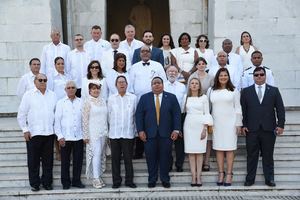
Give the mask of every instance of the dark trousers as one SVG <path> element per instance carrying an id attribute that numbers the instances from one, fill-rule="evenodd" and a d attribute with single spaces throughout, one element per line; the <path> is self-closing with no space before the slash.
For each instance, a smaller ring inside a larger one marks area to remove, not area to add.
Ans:
<path id="1" fill-rule="evenodd" d="M 136 137 L 135 140 L 135 157 L 143 157 L 144 149 L 144 142 L 138 137 Z"/>
<path id="2" fill-rule="evenodd" d="M 276 139 L 276 137 L 273 132 L 274 131 L 264 131 L 261 127 L 259 130 L 255 132 L 251 132 L 247 133 L 246 137 L 247 159 L 247 172 L 246 181 L 250 182 L 254 182 L 256 174 L 257 166 L 259 158 L 259 153 L 261 149 L 261 151 L 263 168 L 264 176 L 266 181 L 274 180 L 274 162 L 273 157 L 274 147 Z"/>
<path id="3" fill-rule="evenodd" d="M 27 152 L 27 161 L 29 174 L 29 178 L 30 186 L 34 187 L 38 187 L 42 183 L 43 186 L 48 186 L 52 185 L 53 177 L 53 153 L 54 135 L 49 135 L 51 136 L 36 136 L 32 137 L 29 141 L 26 142 Z M 39 175 L 40 170 L 40 162 L 42 162 L 42 174 L 41 179 Z"/>
<path id="4" fill-rule="evenodd" d="M 178 137 L 177 140 L 174 141 L 175 149 L 176 160 L 175 163 L 176 168 L 182 168 L 183 166 L 184 161 L 185 157 L 184 148 L 184 141 L 183 137 Z M 170 165 L 171 167 L 169 168 L 172 168 L 173 162 L 173 157 L 171 154 L 171 160 Z"/>
<path id="5" fill-rule="evenodd" d="M 76 185 L 81 183 L 80 177 L 81 177 L 82 166 L 83 160 L 83 140 L 79 140 L 77 141 L 66 141 L 64 147 L 61 147 L 61 181 L 62 185 L 66 186 L 70 186 L 71 185 L 70 172 L 70 162 L 71 152 L 72 154 L 73 160 L 72 165 L 73 163 L 73 170 L 72 185 Z"/>
<path id="6" fill-rule="evenodd" d="M 155 138 L 147 138 L 147 141 L 143 144 L 145 144 L 145 152 L 148 171 L 149 176 L 148 178 L 148 182 L 151 183 L 156 183 L 156 182 L 158 178 L 158 167 L 159 165 L 160 176 L 160 180 L 163 182 L 169 182 L 170 180 L 169 171 L 171 158 L 172 148 L 173 141 L 168 137 L 162 137 L 158 136 Z"/>
<path id="7" fill-rule="evenodd" d="M 125 169 L 125 184 L 129 184 L 133 183 L 133 176 L 134 176 L 132 160 L 133 155 L 133 151 L 134 139 L 125 139 L 121 138 L 119 139 L 110 139 L 111 151 L 112 168 L 112 172 L 113 184 L 120 185 L 122 181 L 122 179 L 120 175 L 121 155 L 123 154 Z"/>

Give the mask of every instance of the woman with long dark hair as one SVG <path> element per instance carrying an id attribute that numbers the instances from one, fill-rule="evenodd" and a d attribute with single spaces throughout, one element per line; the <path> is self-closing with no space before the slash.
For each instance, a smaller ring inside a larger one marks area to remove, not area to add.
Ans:
<path id="1" fill-rule="evenodd" d="M 237 135 L 241 132 L 242 120 L 242 115 L 240 101 L 240 94 L 238 90 L 234 87 L 230 79 L 229 71 L 225 68 L 220 68 L 217 72 L 214 81 L 214 85 L 209 89 L 207 94 L 210 102 L 211 102 L 211 113 L 214 121 L 213 132 L 213 149 L 216 150 L 216 155 L 219 174 L 217 185 L 231 186 L 233 175 L 232 169 L 233 171 L 234 152 L 237 148 Z M 226 155 L 227 174 L 225 179 L 224 164 L 224 159 Z"/>

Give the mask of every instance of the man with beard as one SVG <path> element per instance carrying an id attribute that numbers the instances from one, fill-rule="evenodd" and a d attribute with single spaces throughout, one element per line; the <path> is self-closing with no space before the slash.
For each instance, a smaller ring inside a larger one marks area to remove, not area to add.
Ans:
<path id="1" fill-rule="evenodd" d="M 153 48 L 153 43 L 154 39 L 152 31 L 148 30 L 145 30 L 143 34 L 143 40 L 144 44 L 150 48 L 151 52 L 151 60 L 157 61 L 158 62 L 162 64 L 163 67 L 164 65 L 164 61 L 163 52 L 161 49 L 154 47 Z M 132 64 L 134 64 L 140 61 L 141 61 L 140 54 L 141 48 L 139 48 L 135 50 L 133 55 Z"/>

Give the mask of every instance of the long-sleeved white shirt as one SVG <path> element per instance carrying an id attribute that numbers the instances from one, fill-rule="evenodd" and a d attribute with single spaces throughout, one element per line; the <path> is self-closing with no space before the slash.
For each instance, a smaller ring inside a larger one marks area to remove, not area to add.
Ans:
<path id="1" fill-rule="evenodd" d="M 132 63 L 133 55 L 135 50 L 139 48 L 140 48 L 145 45 L 143 42 L 135 39 L 134 38 L 129 46 L 129 44 L 127 40 L 126 39 L 120 42 L 120 48 L 121 48 L 127 51 L 127 55 L 128 53 L 130 63 Z"/>
<path id="2" fill-rule="evenodd" d="M 29 131 L 31 134 L 31 136 L 41 135 L 46 136 L 54 134 L 54 114 L 56 102 L 56 97 L 55 93 L 50 90 L 46 90 L 43 95 L 36 87 L 34 89 L 27 91 L 24 95 L 20 104 L 17 117 L 19 125 L 24 133 Z"/>
<path id="3" fill-rule="evenodd" d="M 166 75 L 163 67 L 160 63 L 155 61 L 149 60 L 150 64 L 148 65 L 143 65 L 144 61 L 141 61 L 132 65 L 132 66 L 129 72 L 132 92 L 136 95 L 138 99 L 144 94 L 151 91 L 151 82 L 153 78 L 158 76 L 158 77 L 162 78 L 164 82 L 167 81 Z"/>
<path id="4" fill-rule="evenodd" d="M 185 86 L 184 84 L 177 81 L 176 81 L 172 83 L 169 81 L 168 81 L 164 83 L 164 89 L 165 91 L 173 94 L 176 95 L 177 100 L 180 106 L 181 110 L 183 110 L 183 108 L 184 96 L 186 95 L 186 91 L 187 91 Z"/>
<path id="5" fill-rule="evenodd" d="M 82 78 L 87 76 L 87 69 L 89 62 L 90 64 L 91 59 L 90 55 L 84 50 L 85 51 L 80 51 L 76 49 L 74 49 L 68 53 L 66 65 L 65 64 L 66 68 L 65 72 L 71 75 L 72 80 L 74 80 L 78 89 L 82 87 Z"/>
<path id="6" fill-rule="evenodd" d="M 87 41 L 84 45 L 84 49 L 87 51 L 89 55 L 92 60 L 99 60 L 97 61 L 101 62 L 104 51 L 105 51 L 111 47 L 110 43 L 107 41 L 103 39 L 98 39 L 100 40 L 96 41 L 92 39 L 92 40 Z"/>
<path id="7" fill-rule="evenodd" d="M 58 101 L 56 106 L 55 117 L 55 123 L 54 127 L 55 129 L 55 133 L 57 136 L 59 141 L 62 137 L 63 138 L 67 141 L 77 141 L 83 139 L 82 124 L 81 116 L 82 112 L 82 106 L 81 99 L 76 97 L 72 100 L 66 96 L 66 97 Z"/>
<path id="8" fill-rule="evenodd" d="M 69 79 L 70 81 L 70 79 L 69 75 L 65 74 L 64 75 L 56 72 L 55 73 L 52 80 L 48 80 L 52 82 L 50 83 L 49 84 L 49 89 L 53 91 L 56 95 L 58 101 L 59 100 L 66 96 L 65 87 L 66 84 Z"/>
<path id="9" fill-rule="evenodd" d="M 29 72 L 24 75 L 23 75 L 18 84 L 16 95 L 17 93 L 18 97 L 22 98 L 26 91 L 28 91 L 34 88 L 35 87 L 34 82 L 35 75 L 30 71 L 31 72 Z"/>
<path id="10" fill-rule="evenodd" d="M 41 67 L 40 72 L 46 74 L 46 75 L 48 79 L 52 78 L 53 75 L 56 70 L 55 69 L 54 59 L 57 57 L 62 57 L 66 63 L 67 57 L 68 52 L 69 54 L 70 49 L 71 48 L 67 45 L 60 42 L 58 45 L 54 45 L 53 41 L 52 43 L 48 44 L 49 45 L 44 46 L 41 57 Z"/>
<path id="11" fill-rule="evenodd" d="M 135 95 L 130 93 L 126 93 L 123 97 L 119 94 L 115 94 L 109 97 L 108 102 L 108 108 L 109 134 L 109 138 L 114 139 L 124 138 L 127 139 L 133 139 L 135 135 L 135 120 L 134 116 L 136 111 L 137 99 Z"/>
<path id="12" fill-rule="evenodd" d="M 106 77 L 106 81 L 108 89 L 108 91 L 109 95 L 107 96 L 110 96 L 114 94 L 118 93 L 115 82 L 118 76 L 125 76 L 127 80 L 127 91 L 131 91 L 131 85 L 130 81 L 129 74 L 128 72 L 124 73 L 120 73 L 112 69 L 113 70 L 110 70 Z"/>
<path id="13" fill-rule="evenodd" d="M 101 66 L 104 76 L 106 77 L 109 72 L 110 71 L 111 71 L 114 66 L 114 51 L 115 49 L 110 48 L 103 53 L 103 58 L 105 58 L 101 60 Z M 129 70 L 131 66 L 131 62 L 128 54 L 126 50 L 119 48 L 115 50 L 117 50 L 117 53 L 121 53 L 125 54 L 126 58 L 126 68 L 127 72 Z"/>

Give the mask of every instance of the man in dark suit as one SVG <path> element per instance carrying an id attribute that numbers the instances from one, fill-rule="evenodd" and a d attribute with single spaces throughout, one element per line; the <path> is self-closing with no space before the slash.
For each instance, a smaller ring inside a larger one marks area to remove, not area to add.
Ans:
<path id="1" fill-rule="evenodd" d="M 241 101 L 243 116 L 243 132 L 246 136 L 247 160 L 247 173 L 245 186 L 249 186 L 254 185 L 259 155 L 259 151 L 261 150 L 262 156 L 263 169 L 265 180 L 265 184 L 272 187 L 276 186 L 274 179 L 274 167 L 273 154 L 276 135 L 283 135 L 285 119 L 285 111 L 283 102 L 278 88 L 269 85 L 265 83 L 266 79 L 266 70 L 262 67 L 256 67 L 253 72 L 254 84 L 242 90 L 241 97 Z"/>
<path id="2" fill-rule="evenodd" d="M 180 107 L 175 95 L 167 92 L 163 91 L 163 80 L 159 77 L 154 77 L 151 82 L 152 92 L 147 93 L 142 96 L 138 104 L 136 114 L 136 125 L 139 136 L 145 145 L 145 153 L 149 176 L 148 179 L 148 187 L 152 188 L 156 186 L 156 182 L 158 178 L 158 167 L 160 172 L 160 177 L 163 187 L 168 188 L 170 187 L 170 182 L 169 171 L 172 149 L 172 143 L 176 140 L 181 129 L 181 114 Z"/>
<path id="3" fill-rule="evenodd" d="M 163 52 L 161 49 L 154 47 L 153 48 L 153 43 L 154 39 L 152 31 L 148 30 L 145 30 L 143 34 L 143 40 L 144 44 L 150 48 L 151 50 L 151 57 L 150 59 L 160 63 L 163 67 L 164 65 L 164 59 Z M 140 53 L 141 49 L 142 48 L 135 49 L 132 61 L 132 64 L 134 64 L 140 61 L 141 61 Z"/>

